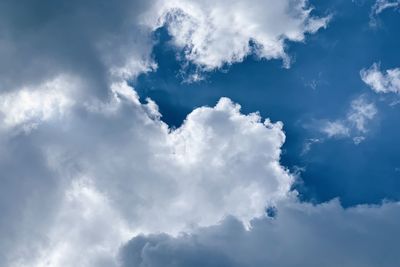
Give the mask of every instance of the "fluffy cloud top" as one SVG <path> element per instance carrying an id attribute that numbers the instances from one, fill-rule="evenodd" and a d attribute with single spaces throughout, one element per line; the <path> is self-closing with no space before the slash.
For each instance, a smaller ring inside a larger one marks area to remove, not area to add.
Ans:
<path id="1" fill-rule="evenodd" d="M 184 49 L 186 59 L 207 69 L 211 69 L 242 60 L 249 53 L 254 52 L 263 58 L 287 58 L 284 51 L 284 40 L 304 41 L 304 34 L 316 32 L 320 28 L 326 26 L 327 18 L 315 18 L 310 15 L 311 10 L 305 0 L 265 1 L 255 0 L 250 2 L 241 0 L 229 1 L 207 1 L 185 0 L 164 1 L 122 0 L 117 5 L 104 0 L 83 2 L 75 0 L 66 2 L 58 0 L 54 1 L 25 0 L 17 3 L 11 0 L 5 0 L 0 3 L 0 77 L 1 81 L 0 90 L 9 90 L 42 83 L 62 75 L 83 76 L 91 95 L 96 94 L 102 97 L 108 94 L 108 88 L 111 80 L 133 78 L 142 72 L 157 67 L 151 58 L 153 30 L 166 24 L 177 46 Z M 251 49 L 250 42 L 255 42 L 255 47 Z"/>
<path id="2" fill-rule="evenodd" d="M 289 64 L 289 58 L 285 52 L 285 41 L 304 41 L 305 33 L 313 33 L 322 27 L 326 27 L 329 17 L 322 18 L 314 17 L 310 14 L 312 9 L 308 5 L 308 0 L 289 0 L 277 1 L 253 0 L 249 1 L 237 0 L 232 1 L 220 0 L 215 1 L 181 0 L 168 1 L 165 13 L 162 17 L 160 24 L 166 24 L 176 46 L 184 49 L 185 59 L 197 65 L 204 70 L 210 70 L 221 67 L 225 64 L 229 64 L 242 61 L 249 53 L 254 53 L 261 58 L 282 58 Z"/>
<path id="3" fill-rule="evenodd" d="M 389 69 L 383 72 L 380 69 L 380 64 L 374 63 L 370 68 L 361 70 L 360 73 L 362 79 L 367 85 L 371 87 L 372 90 L 378 93 L 400 93 L 400 68 Z"/>
<path id="4" fill-rule="evenodd" d="M 16 266 L 101 266 L 116 262 L 114 257 L 120 245 L 138 233 L 165 232 L 175 234 L 184 230 L 189 231 L 196 227 L 216 224 L 226 216 L 233 215 L 247 225 L 251 219 L 264 215 L 266 207 L 288 197 L 293 178 L 279 163 L 281 150 L 285 137 L 280 123 L 263 122 L 257 113 L 244 115 L 240 113 L 240 106 L 223 97 L 215 107 L 201 107 L 190 113 L 181 128 L 172 130 L 160 120 L 155 103 L 140 104 L 134 90 L 125 83 L 113 85 L 114 95 L 110 102 L 95 106 L 77 101 L 62 120 L 48 120 L 43 116 L 38 127 L 27 134 L 17 132 L 15 127 L 6 128 L 5 138 L 2 149 L 8 150 L 12 159 L 5 155 L 0 159 L 2 166 L 13 160 L 18 165 L 23 154 L 36 155 L 37 160 L 24 167 L 24 172 L 10 165 L 3 170 L 9 185 L 1 190 L 13 191 L 6 203 L 23 202 L 13 206 L 18 212 L 12 217 L 7 210 L 3 210 L 8 225 L 16 221 L 29 222 L 18 224 L 14 230 L 1 227 L 1 231 L 8 231 L 14 238 L 2 241 L 2 260 L 9 259 Z M 10 115 L 30 113 L 26 109 L 31 108 L 34 114 L 48 111 L 46 106 L 39 112 L 37 106 L 18 105 L 20 99 L 16 97 L 14 113 L 3 113 L 7 122 Z M 35 228 L 36 237 L 30 238 L 24 235 L 31 227 Z M 19 183 L 30 183 L 29 191 L 23 191 Z M 40 210 L 50 198 L 53 204 L 46 210 Z M 52 96 L 46 85 L 40 94 Z M 19 120 L 21 126 L 31 124 L 31 120 Z M 22 147 L 25 142 L 34 146 Z"/>

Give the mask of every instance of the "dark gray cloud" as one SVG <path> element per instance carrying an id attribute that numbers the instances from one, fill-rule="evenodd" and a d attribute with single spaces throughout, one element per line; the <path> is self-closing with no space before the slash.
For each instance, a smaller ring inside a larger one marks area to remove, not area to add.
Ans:
<path id="1" fill-rule="evenodd" d="M 219 225 L 201 229 L 190 235 L 186 234 L 176 237 L 162 235 L 140 236 L 133 239 L 121 250 L 121 258 L 124 267 L 159 267 L 216 266 L 243 267 L 247 266 L 260 267 L 270 266 L 281 267 L 307 266 L 312 267 L 324 266 L 329 267 L 367 267 L 372 266 L 392 267 L 398 264 L 400 257 L 397 252 L 399 231 L 397 223 L 400 218 L 399 204 L 384 204 L 380 206 L 361 206 L 344 210 L 336 200 L 331 202 L 315 206 L 307 204 L 291 204 L 280 207 L 276 218 L 267 218 L 254 220 L 250 231 L 245 230 L 241 223 L 232 217 L 225 220 Z"/>
<path id="2" fill-rule="evenodd" d="M 2 215 L 0 218 L 0 234 L 2 238 L 0 242 L 0 266 L 8 266 L 9 261 L 14 260 L 20 257 L 32 257 L 38 247 L 46 241 L 44 233 L 48 224 L 49 224 L 55 211 L 57 210 L 62 187 L 61 188 L 62 181 L 58 180 L 56 173 L 49 169 L 43 154 L 33 141 L 37 136 L 18 135 L 8 139 L 0 141 L 0 168 L 1 172 L 0 179 L 1 184 L 0 189 L 0 211 Z"/>
<path id="3" fill-rule="evenodd" d="M 144 66 L 149 59 L 151 48 L 151 29 L 139 22 L 139 17 L 151 7 L 154 1 L 130 0 L 118 1 L 118 4 L 106 0 L 94 1 L 78 1 L 26 0 L 18 1 L 6 0 L 0 2 L 0 69 L 1 91 L 17 89 L 22 86 L 40 83 L 61 74 L 77 76 L 87 82 L 86 90 L 91 90 L 94 95 L 107 94 L 110 72 L 114 69 L 124 69 L 134 75 L 133 65 L 137 64 L 137 70 Z"/>
<path id="4" fill-rule="evenodd" d="M 205 267 L 214 267 L 235 266 L 234 262 L 221 251 L 216 250 L 210 246 L 199 243 L 193 236 L 185 235 L 179 238 L 175 239 L 170 236 L 163 234 L 158 235 L 144 236 L 139 236 L 130 241 L 121 252 L 121 257 L 123 260 L 123 266 L 163 266 L 167 267 L 178 266 Z M 243 227 L 239 230 L 242 231 Z"/>

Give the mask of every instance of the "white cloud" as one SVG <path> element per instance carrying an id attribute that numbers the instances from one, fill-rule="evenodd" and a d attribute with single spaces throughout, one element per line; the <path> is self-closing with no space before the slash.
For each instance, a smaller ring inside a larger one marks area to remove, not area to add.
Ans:
<path id="1" fill-rule="evenodd" d="M 310 15 L 311 11 L 307 0 L 293 0 L 275 1 L 255 0 L 247 1 L 239 0 L 231 1 L 221 0 L 213 1 L 183 0 L 174 0 L 167 3 L 160 25 L 166 24 L 176 46 L 184 50 L 185 59 L 197 65 L 203 70 L 208 71 L 229 64 L 242 61 L 246 56 L 253 53 L 265 59 L 282 58 L 288 64 L 290 60 L 285 51 L 285 41 L 304 41 L 306 33 L 314 33 L 322 27 L 326 27 L 329 17 L 320 18 Z M 250 42 L 254 42 L 255 46 L 251 47 Z"/>
<path id="2" fill-rule="evenodd" d="M 165 1 L 123 0 L 117 5 L 105 0 L 82 4 L 79 0 L 73 0 L 66 2 L 58 0 L 23 0 L 18 4 L 11 0 L 3 0 L 0 12 L 0 31 L 4 33 L 0 37 L 0 67 L 1 91 L 8 91 L 44 83 L 61 75 L 80 76 L 87 85 L 83 93 L 102 98 L 106 97 L 110 84 L 116 80 L 136 78 L 138 74 L 158 67 L 150 55 L 154 42 L 152 35 L 155 29 L 166 24 L 177 46 L 184 50 L 186 59 L 208 70 L 243 60 L 245 56 L 253 52 L 263 58 L 281 58 L 289 60 L 284 51 L 284 40 L 304 41 L 306 33 L 313 33 L 326 25 L 329 18 L 318 18 L 310 15 L 311 10 L 306 0 L 265 1 L 259 0 L 245 1 L 241 0 L 229 1 L 224 0 L 212 1 L 182 0 Z M 256 45 L 253 50 L 248 43 L 254 41 Z M 41 9 L 39 17 L 36 8 Z"/>
<path id="3" fill-rule="evenodd" d="M 347 116 L 347 120 L 361 133 L 365 133 L 368 131 L 367 128 L 367 123 L 372 120 L 373 120 L 377 113 L 378 112 L 376 107 L 374 103 L 368 102 L 364 97 L 360 97 L 352 101 L 351 105 L 351 109 Z"/>
<path id="4" fill-rule="evenodd" d="M 76 88 L 78 82 L 66 77 L 58 77 L 38 86 L 37 88 L 29 87 L 22 88 L 17 91 L 0 94 L 0 116 L 2 117 L 1 126 L 7 128 L 20 126 L 23 130 L 28 131 L 37 126 L 41 121 L 45 121 L 55 117 L 59 118 L 63 116 L 66 111 L 73 105 L 73 99 L 67 93 L 71 94 Z"/>
<path id="5" fill-rule="evenodd" d="M 79 172 L 95 180 L 100 189 L 120 204 L 117 208 L 143 232 L 164 231 L 175 233 L 193 224 L 208 225 L 215 223 L 227 214 L 232 214 L 246 222 L 252 218 L 261 214 L 267 202 L 284 198 L 289 190 L 293 179 L 279 164 L 280 148 L 284 141 L 281 123 L 273 124 L 267 121 L 263 124 L 257 114 L 240 115 L 238 106 L 223 98 L 215 108 L 199 108 L 193 111 L 181 127 L 171 132 L 165 124 L 148 116 L 148 109 L 119 95 L 117 108 L 104 119 L 102 113 L 90 115 L 96 117 L 95 121 L 85 122 L 88 131 L 77 135 L 77 143 L 68 144 L 55 150 L 65 158 L 73 150 L 75 155 L 73 162 L 80 166 Z M 89 134 L 91 139 L 100 141 L 101 145 L 96 142 L 84 145 L 81 150 L 81 138 L 84 142 Z M 114 129 L 109 133 L 101 131 L 107 125 Z M 96 133 L 97 123 L 101 123 L 100 133 Z M 116 127 L 118 122 L 124 122 L 124 127 Z M 62 172 L 67 172 L 64 166 L 58 166 Z M 67 141 L 69 132 L 62 134 Z M 120 192 L 123 184 L 125 193 Z M 129 117 L 132 122 L 125 122 Z M 48 153 L 55 153 L 50 148 Z"/>
<path id="6" fill-rule="evenodd" d="M 355 144 L 359 144 L 366 139 L 364 135 L 368 133 L 368 126 L 373 120 L 377 116 L 378 111 L 374 103 L 367 100 L 365 96 L 361 95 L 355 99 L 351 103 L 350 108 L 345 118 L 333 121 L 324 121 L 321 123 L 320 130 L 323 133 L 329 138 L 338 137 L 336 138 L 352 137 Z"/>
<path id="7" fill-rule="evenodd" d="M 96 190 L 89 180 L 82 178 L 73 181 L 63 194 L 58 205 L 59 211 L 55 213 L 51 223 L 45 222 L 46 230 L 43 234 L 47 240 L 41 243 L 39 247 L 34 246 L 37 250 L 32 252 L 32 248 L 24 246 L 26 244 L 20 244 L 18 250 L 14 251 L 13 260 L 10 266 L 15 267 L 78 266 L 86 266 L 107 267 L 118 266 L 117 256 L 119 248 L 124 240 L 129 236 L 135 235 L 130 231 L 126 223 L 121 218 L 106 196 Z M 31 253 L 27 255 L 27 250 Z"/>
<path id="8" fill-rule="evenodd" d="M 348 136 L 350 131 L 350 129 L 346 126 L 344 122 L 339 121 L 335 121 L 331 122 L 332 121 L 327 121 L 323 126 L 321 130 L 324 133 L 329 137 L 340 136 Z"/>
<path id="9" fill-rule="evenodd" d="M 372 90 L 378 93 L 400 93 L 400 68 L 389 69 L 384 72 L 380 71 L 380 64 L 374 63 L 370 68 L 361 70 L 360 73 L 362 79 L 367 85 L 371 87 Z"/>
<path id="10" fill-rule="evenodd" d="M 285 137 L 280 123 L 263 122 L 258 114 L 244 115 L 240 113 L 240 106 L 223 97 L 215 107 L 201 107 L 192 112 L 180 128 L 172 130 L 159 120 L 159 114 L 154 101 L 144 105 L 139 103 L 136 93 L 125 83 L 113 85 L 114 94 L 108 103 L 89 103 L 76 101 L 61 121 L 43 120 L 39 126 L 27 135 L 10 134 L 3 147 L 15 161 L 17 165 L 22 164 L 19 153 L 36 154 L 37 161 L 25 167 L 26 173 L 11 166 L 3 169 L 12 186 L 4 190 L 18 191 L 10 195 L 7 203 L 20 201 L 19 197 L 23 194 L 23 202 L 13 207 L 19 211 L 14 218 L 10 216 L 9 224 L 18 219 L 21 223 L 10 233 L 14 236 L 10 243 L 0 242 L 5 248 L 1 252 L 8 256 L 11 266 L 105 266 L 118 265 L 115 255 L 120 245 L 138 233 L 165 232 L 175 234 L 182 230 L 190 231 L 198 226 L 207 226 L 215 224 L 229 214 L 241 219 L 246 226 L 253 217 L 263 216 L 265 207 L 287 197 L 294 179 L 279 163 L 281 150 Z M 14 142 L 33 144 L 17 152 L 10 148 Z M 31 183 L 30 192 L 20 192 L 18 180 Z M 35 236 L 31 239 L 23 235 L 35 226 Z M 49 198 L 53 202 L 48 210 L 40 210 Z M 0 164 L 5 166 L 10 159 L 5 155 L 0 160 Z M 39 92 L 42 97 L 53 92 L 45 89 Z M 23 112 L 27 107 L 17 105 Z M 8 128 L 7 132 L 14 132 L 15 128 Z"/>

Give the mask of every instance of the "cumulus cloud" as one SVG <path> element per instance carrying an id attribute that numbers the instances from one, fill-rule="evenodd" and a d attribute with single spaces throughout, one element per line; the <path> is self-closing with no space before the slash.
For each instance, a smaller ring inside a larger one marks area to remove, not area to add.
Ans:
<path id="1" fill-rule="evenodd" d="M 374 63 L 370 68 L 361 70 L 360 73 L 362 79 L 367 85 L 371 87 L 372 90 L 378 93 L 400 93 L 400 68 L 389 69 L 385 71 L 381 71 L 379 63 Z"/>
<path id="2" fill-rule="evenodd" d="M 286 0 L 282 1 L 260 0 L 245 1 L 241 0 L 229 1 L 224 0 L 212 1 L 182 0 L 169 1 L 160 22 L 161 25 L 166 24 L 176 46 L 183 49 L 185 59 L 199 66 L 201 70 L 210 70 L 241 61 L 248 55 L 253 53 L 262 58 L 270 59 L 275 58 L 283 58 L 287 65 L 290 60 L 285 51 L 285 41 L 304 41 L 306 33 L 314 33 L 327 25 L 329 17 L 316 17 L 311 15 L 312 9 L 306 0 Z"/>
<path id="3" fill-rule="evenodd" d="M 251 2 L 241 0 L 212 2 L 191 0 L 160 1 L 126 0 L 121 1 L 116 5 L 106 0 L 83 2 L 75 0 L 66 2 L 60 0 L 52 1 L 25 0 L 17 3 L 11 0 L 5 0 L 0 3 L 0 69 L 1 91 L 17 89 L 26 86 L 34 86 L 63 75 L 79 76 L 87 84 L 83 93 L 92 90 L 88 95 L 106 96 L 111 82 L 116 79 L 127 79 L 136 77 L 139 73 L 157 68 L 151 57 L 151 53 L 153 42 L 152 33 L 156 28 L 166 25 L 177 47 L 182 48 L 186 59 L 207 69 L 211 69 L 242 60 L 249 53 L 254 52 L 263 58 L 287 58 L 284 49 L 284 40 L 303 41 L 305 33 L 314 33 L 320 28 L 326 26 L 328 18 L 318 18 L 310 15 L 311 9 L 305 0 L 265 1 L 256 0 Z M 251 49 L 250 42 L 255 42 L 255 47 Z"/>
<path id="4" fill-rule="evenodd" d="M 156 68 L 151 56 L 153 31 L 165 24 L 178 45 L 186 51 L 188 61 L 213 67 L 240 60 L 250 52 L 249 41 L 255 41 L 258 55 L 267 58 L 285 57 L 283 49 L 284 40 L 303 41 L 305 33 L 313 33 L 326 24 L 326 20 L 312 17 L 305 1 L 288 1 L 270 4 L 266 14 L 258 13 L 259 9 L 247 8 L 247 2 L 237 1 L 233 4 L 221 1 L 215 4 L 215 10 L 207 10 L 204 2 L 176 1 L 136 1 L 124 0 L 116 5 L 106 1 L 23 1 L 18 2 L 5 0 L 0 3 L 0 92 L 0 167 L 2 171 L 0 193 L 0 232 L 3 238 L 0 242 L 0 266 L 118 266 L 115 256 L 120 245 L 138 233 L 165 232 L 175 234 L 181 231 L 214 224 L 229 215 L 236 216 L 247 228 L 251 219 L 263 215 L 265 207 L 289 196 L 294 177 L 280 164 L 280 152 L 285 139 L 281 122 L 262 121 L 257 113 L 245 115 L 240 113 L 240 106 L 223 97 L 215 107 L 201 107 L 190 113 L 181 128 L 173 130 L 161 121 L 156 103 L 148 99 L 146 104 L 141 104 L 137 95 L 127 82 L 141 73 Z M 204 31 L 207 23 L 217 29 L 205 34 L 205 39 L 211 37 L 210 45 L 197 31 L 195 39 L 177 35 L 196 17 Z M 230 12 L 239 22 L 229 34 L 225 13 L 221 13 L 224 6 L 231 8 Z M 213 58 L 225 44 L 238 43 L 219 58 Z M 191 55 L 199 54 L 199 59 L 192 58 L 186 49 L 194 43 L 196 48 Z M 281 21 L 279 28 L 269 26 L 277 20 Z M 203 45 L 210 46 L 210 50 L 201 50 Z M 210 21 L 205 15 L 211 11 Z"/>
<path id="5" fill-rule="evenodd" d="M 396 223 L 400 218 L 400 210 L 399 203 L 387 203 L 380 206 L 371 206 L 363 205 L 347 209 L 343 209 L 337 200 L 315 206 L 305 203 L 291 203 L 280 206 L 276 217 L 253 220 L 251 231 L 246 231 L 240 223 L 233 218 L 228 218 L 219 225 L 200 229 L 192 234 L 184 234 L 176 238 L 165 235 L 138 236 L 130 241 L 121 252 L 124 267 L 133 266 L 146 266 L 150 267 L 169 266 L 219 266 L 241 267 L 248 266 L 274 266 L 278 267 L 305 266 L 315 267 L 320 266 L 334 267 L 339 266 L 347 267 L 362 266 L 366 267 L 383 266 L 391 267 L 397 265 L 399 258 L 396 248 L 398 241 L 397 237 L 400 233 Z"/>
<path id="6" fill-rule="evenodd" d="M 247 225 L 251 219 L 263 215 L 266 206 L 288 197 L 294 177 L 279 164 L 282 143 L 285 138 L 281 123 L 272 123 L 268 120 L 262 121 L 259 115 L 255 113 L 244 115 L 240 113 L 240 106 L 223 97 L 215 107 L 201 107 L 191 113 L 180 128 L 172 130 L 159 119 L 159 114 L 155 103 L 141 104 L 135 92 L 125 82 L 113 86 L 114 97 L 107 103 L 89 105 L 77 101 L 62 120 L 42 120 L 40 126 L 27 134 L 16 132 L 15 126 L 3 130 L 12 134 L 5 135 L 4 150 L 8 150 L 10 156 L 4 155 L 0 162 L 5 167 L 9 161 L 15 161 L 15 165 L 22 164 L 22 153 L 36 155 L 36 160 L 22 170 L 14 166 L 6 167 L 3 173 L 10 184 L 4 190 L 18 191 L 8 194 L 4 213 L 10 208 L 7 203 L 19 202 L 23 193 L 23 202 L 13 207 L 18 210 L 14 218 L 7 219 L 6 224 L 11 224 L 15 219 L 24 222 L 13 230 L 2 226 L 1 231 L 7 231 L 14 235 L 10 243 L 1 242 L 4 247 L 2 259 L 9 259 L 10 266 L 99 266 L 109 266 L 117 263 L 114 257 L 120 245 L 138 233 L 165 232 L 175 234 L 183 230 L 188 231 L 197 227 L 213 225 L 229 215 L 233 215 Z M 15 114 L 28 113 L 29 107 L 36 115 L 38 106 L 15 105 Z M 26 148 L 18 147 L 19 151 L 12 151 L 14 142 L 22 146 L 24 142 L 31 145 Z M 44 211 L 38 210 L 50 199 L 53 203 L 49 209 Z M 35 227 L 35 239 L 25 236 L 31 227 Z M 19 183 L 30 183 L 30 188 L 20 192 Z M 52 92 L 45 88 L 39 94 L 52 96 Z M 31 124 L 31 120 L 19 120 L 21 126 Z"/>
<path id="7" fill-rule="evenodd" d="M 0 265 L 9 267 L 76 267 L 111 267 L 125 265 L 128 258 L 119 258 L 119 248 L 135 235 L 165 232 L 179 238 L 180 231 L 192 232 L 223 228 L 230 222 L 236 225 L 239 234 L 250 236 L 257 227 L 255 218 L 263 217 L 266 207 L 296 201 L 296 193 L 290 190 L 295 178 L 279 161 L 285 137 L 282 123 L 263 120 L 258 113 L 242 114 L 239 105 L 224 97 L 213 107 L 199 107 L 190 113 L 181 127 L 172 129 L 162 122 L 156 103 L 149 99 L 143 104 L 128 82 L 139 74 L 157 67 L 151 57 L 153 30 L 165 24 L 178 47 L 183 48 L 187 60 L 207 70 L 240 61 L 252 51 L 263 58 L 287 58 L 284 49 L 284 40 L 303 41 L 305 33 L 313 33 L 326 25 L 328 18 L 316 18 L 310 15 L 311 10 L 305 0 L 277 1 L 236 1 L 232 2 L 220 1 L 210 3 L 202 1 L 121 1 L 116 5 L 108 1 L 15 1 L 5 0 L 0 2 L 0 136 L 0 212 Z M 353 117 L 348 120 L 362 130 L 371 113 L 355 105 Z M 290 216 L 284 217 L 286 209 L 279 209 L 279 225 L 291 224 Z M 215 225 L 228 216 L 235 216 L 215 228 L 195 229 Z M 339 206 L 331 210 L 345 213 Z M 239 238 L 233 232 L 232 240 Z M 385 206 L 376 209 L 385 211 Z"/>

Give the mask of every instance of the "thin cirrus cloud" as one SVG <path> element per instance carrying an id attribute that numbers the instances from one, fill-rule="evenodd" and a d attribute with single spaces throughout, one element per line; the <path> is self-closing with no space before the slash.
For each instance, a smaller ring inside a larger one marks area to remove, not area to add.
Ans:
<path id="1" fill-rule="evenodd" d="M 372 27 L 376 27 L 378 23 L 377 18 L 379 15 L 380 14 L 386 10 L 391 9 L 396 9 L 400 7 L 400 1 L 398 0 L 377 0 L 373 6 L 372 6 L 370 14 L 370 24 Z"/>
<path id="2" fill-rule="evenodd" d="M 1 175 L 0 200 L 0 265 L 8 267 L 73 267 L 110 267 L 128 265 L 138 254 L 147 256 L 142 245 L 132 249 L 130 240 L 141 234 L 167 233 L 175 237 L 166 237 L 169 246 L 159 246 L 155 252 L 168 256 L 171 261 L 176 257 L 167 253 L 181 238 L 180 232 L 197 233 L 201 237 L 211 231 L 226 234 L 220 247 L 210 247 L 214 237 L 204 242 L 205 251 L 215 250 L 215 257 L 228 254 L 227 262 L 246 261 L 251 254 L 255 264 L 271 261 L 260 248 L 270 240 L 284 242 L 282 246 L 293 253 L 310 237 L 316 238 L 309 251 L 321 249 L 321 240 L 317 236 L 326 224 L 317 224 L 324 218 L 331 218 L 347 229 L 347 220 L 358 225 L 358 210 L 362 214 L 360 221 L 372 221 L 364 227 L 369 234 L 381 227 L 391 232 L 390 221 L 376 220 L 376 214 L 390 214 L 398 212 L 396 203 L 344 211 L 337 202 L 314 206 L 298 203 L 297 192 L 290 189 L 297 178 L 280 163 L 285 136 L 282 123 L 263 120 L 258 113 L 242 114 L 239 105 L 222 97 L 214 107 L 198 107 L 189 114 L 181 127 L 172 129 L 162 121 L 156 104 L 150 99 L 143 103 L 128 82 L 142 73 L 155 69 L 158 65 L 151 56 L 154 30 L 165 26 L 172 37 L 174 45 L 183 51 L 185 61 L 196 64 L 203 72 L 241 61 L 252 52 L 263 58 L 288 58 L 285 52 L 285 41 L 304 41 L 306 35 L 326 26 L 329 18 L 314 18 L 306 0 L 271 1 L 214 1 L 212 5 L 204 1 L 187 0 L 177 1 L 121 1 L 117 5 L 107 1 L 4 1 L 0 2 L 0 80 L 0 163 Z M 356 247 L 359 235 L 353 235 L 348 249 L 338 251 L 337 260 L 346 253 L 370 253 L 366 247 Z M 364 128 L 365 112 L 355 104 L 353 114 L 348 120 L 359 130 Z M 188 255 L 179 253 L 194 265 L 199 259 L 201 249 L 194 248 Z M 263 218 L 267 206 L 278 207 L 278 217 L 274 219 Z M 295 246 L 290 246 L 283 233 L 297 233 Z M 240 243 L 242 237 L 248 254 L 234 253 L 244 248 L 228 246 Z M 300 231 L 309 229 L 310 236 L 302 236 Z M 381 241 L 367 235 L 367 241 Z M 336 225 L 327 224 L 334 233 Z M 282 229 L 273 234 L 274 226 Z M 339 234 L 348 233 L 340 228 Z"/>
<path id="3" fill-rule="evenodd" d="M 375 104 L 367 99 L 363 94 L 352 101 L 350 105 L 350 108 L 346 115 L 344 119 L 342 119 L 331 121 L 327 120 L 320 123 L 320 131 L 325 134 L 329 138 L 342 138 L 349 137 L 353 138 L 354 143 L 358 144 L 364 140 L 366 135 L 369 130 L 368 128 L 371 123 L 376 117 L 378 113 L 378 110 Z"/>

